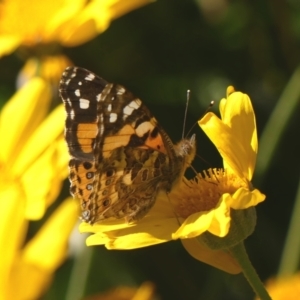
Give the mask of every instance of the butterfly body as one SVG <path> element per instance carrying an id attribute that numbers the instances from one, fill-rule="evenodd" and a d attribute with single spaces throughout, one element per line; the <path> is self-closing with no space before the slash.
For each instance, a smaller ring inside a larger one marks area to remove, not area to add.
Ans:
<path id="1" fill-rule="evenodd" d="M 71 158 L 69 164 L 70 179 L 71 185 L 70 191 L 74 197 L 79 199 L 82 212 L 82 219 L 92 224 L 107 218 L 124 218 L 128 222 L 133 222 L 144 217 L 154 204 L 158 192 L 162 190 L 169 192 L 176 183 L 183 175 L 186 169 L 191 163 L 195 155 L 195 137 L 184 139 L 175 146 L 144 104 L 130 92 L 120 85 L 109 83 L 88 70 L 77 67 L 69 67 L 64 71 L 60 84 L 60 95 L 63 100 L 67 114 L 65 129 L 65 136 Z"/>

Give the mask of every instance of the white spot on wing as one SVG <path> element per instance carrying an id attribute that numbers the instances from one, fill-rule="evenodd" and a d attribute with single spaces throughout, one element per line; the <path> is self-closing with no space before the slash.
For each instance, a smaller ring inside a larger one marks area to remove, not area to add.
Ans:
<path id="1" fill-rule="evenodd" d="M 74 119 L 75 115 L 75 113 L 73 109 L 70 111 L 70 116 L 72 120 Z"/>
<path id="2" fill-rule="evenodd" d="M 120 95 L 124 94 L 125 93 L 125 89 L 123 87 L 119 86 L 117 88 L 117 94 Z"/>
<path id="3" fill-rule="evenodd" d="M 110 103 L 107 107 L 107 110 L 110 111 L 112 110 L 112 105 Z"/>
<path id="4" fill-rule="evenodd" d="M 131 101 L 128 105 L 123 108 L 123 120 L 127 120 L 125 119 L 132 114 L 133 110 L 138 109 L 141 105 L 141 101 L 140 99 L 136 99 L 136 100 Z"/>
<path id="5" fill-rule="evenodd" d="M 80 97 L 80 90 L 78 89 L 76 90 L 75 91 L 75 95 L 78 97 Z"/>
<path id="6" fill-rule="evenodd" d="M 99 117 L 100 117 L 100 123 L 99 121 L 100 131 L 100 136 L 102 136 L 104 131 L 103 118 L 104 120 L 103 115 L 103 113 L 101 113 Z"/>
<path id="7" fill-rule="evenodd" d="M 112 123 L 116 122 L 117 118 L 117 114 L 115 113 L 111 113 L 110 116 L 110 123 Z"/>
<path id="8" fill-rule="evenodd" d="M 95 76 L 94 74 L 90 73 L 85 77 L 85 80 L 89 80 L 90 81 L 94 80 Z"/>
<path id="9" fill-rule="evenodd" d="M 97 102 L 101 101 L 101 93 L 99 93 L 96 97 Z"/>
<path id="10" fill-rule="evenodd" d="M 102 136 L 104 131 L 104 127 L 103 124 L 100 124 L 100 136 Z"/>
<path id="11" fill-rule="evenodd" d="M 79 80 L 78 85 L 80 85 L 81 87 L 82 83 L 81 80 L 80 82 Z"/>
<path id="12" fill-rule="evenodd" d="M 150 122 L 146 122 L 146 121 L 142 123 L 136 128 L 136 134 L 141 137 L 147 132 L 150 131 L 152 131 L 154 128 L 153 124 Z"/>
<path id="13" fill-rule="evenodd" d="M 67 98 L 66 101 L 71 108 L 72 104 L 72 102 L 71 104 L 70 98 Z"/>
<path id="14" fill-rule="evenodd" d="M 79 101 L 79 105 L 81 109 L 88 109 L 90 104 L 90 101 L 86 99 L 80 98 Z"/>

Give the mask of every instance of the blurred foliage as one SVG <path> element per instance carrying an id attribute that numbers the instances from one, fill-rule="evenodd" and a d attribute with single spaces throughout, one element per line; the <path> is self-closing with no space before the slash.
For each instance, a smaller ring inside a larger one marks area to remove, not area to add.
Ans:
<path id="1" fill-rule="evenodd" d="M 192 91 L 187 120 L 187 131 L 203 115 L 211 100 L 217 101 L 212 111 L 217 111 L 218 100 L 225 96 L 226 86 L 231 84 L 251 97 L 256 114 L 259 135 L 263 130 L 280 96 L 300 61 L 300 4 L 297 0 L 281 1 L 178 0 L 174 1 L 158 0 L 113 22 L 107 31 L 88 43 L 76 48 L 66 48 L 62 50 L 76 65 L 89 69 L 110 81 L 123 84 L 141 98 L 151 110 L 174 141 L 181 139 L 187 88 Z M 159 299 L 219 299 L 226 300 L 253 299 L 253 293 L 242 275 L 230 275 L 196 261 L 186 253 L 179 241 L 131 251 L 109 251 L 102 247 L 87 249 L 92 257 L 84 295 L 100 292 L 119 285 L 139 285 L 145 281 L 153 281 Z M 289 120 L 282 137 L 273 154 L 273 159 L 260 181 L 259 189 L 268 196 L 266 201 L 257 207 L 258 222 L 255 233 L 245 242 L 250 258 L 263 281 L 277 272 L 295 198 L 299 176 L 299 155 L 300 151 L 299 134 L 299 102 Z M 0 59 L 0 103 L 13 94 L 16 76 L 23 63 L 16 54 Z M 197 134 L 198 148 L 197 152 L 201 159 L 196 159 L 195 166 L 198 171 L 213 166 L 221 166 L 221 160 L 216 151 L 202 132 L 197 127 L 192 130 Z M 70 258 L 58 271 L 51 288 L 42 299 L 64 299 L 74 262 Z M 62 194 L 67 195 L 68 182 Z"/>

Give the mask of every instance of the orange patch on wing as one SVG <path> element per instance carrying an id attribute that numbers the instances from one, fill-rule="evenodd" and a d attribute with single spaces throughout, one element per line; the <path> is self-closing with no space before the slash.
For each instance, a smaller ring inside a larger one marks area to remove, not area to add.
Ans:
<path id="1" fill-rule="evenodd" d="M 150 134 L 149 136 L 145 142 L 145 146 L 152 149 L 156 150 L 162 153 L 167 154 L 165 146 L 162 139 L 161 134 L 158 134 L 156 137 L 152 138 Z"/>
<path id="2" fill-rule="evenodd" d="M 91 153 L 93 150 L 92 145 L 92 141 L 94 140 L 90 139 L 78 139 L 78 142 L 80 146 L 81 151 L 85 153 Z"/>
<path id="3" fill-rule="evenodd" d="M 95 123 L 79 123 L 77 127 L 77 138 L 87 138 L 87 139 L 91 138 L 95 138 L 98 132 L 98 125 Z"/>
<path id="4" fill-rule="evenodd" d="M 98 132 L 98 127 L 96 123 L 80 123 L 82 124 L 78 124 L 77 131 L 77 138 L 79 145 L 80 143 L 81 150 L 85 153 L 91 153 L 93 150 L 92 146 L 93 140 L 94 139 L 95 139 Z"/>
<path id="5" fill-rule="evenodd" d="M 126 125 L 117 133 L 113 136 L 108 136 L 104 139 L 103 148 L 103 157 L 107 158 L 108 157 L 109 157 L 112 151 L 117 148 L 124 146 L 126 146 L 129 142 L 132 134 L 136 134 L 132 126 L 128 125 Z"/>
<path id="6" fill-rule="evenodd" d="M 167 154 L 162 138 L 160 133 L 159 133 L 154 137 L 151 136 L 151 132 L 156 129 L 157 122 L 155 118 L 151 118 L 150 120 L 142 123 L 138 126 L 136 130 L 136 134 L 141 137 L 146 133 L 149 132 L 149 135 L 143 146 L 138 147 L 144 149 L 150 148 L 156 150 L 165 154 Z"/>

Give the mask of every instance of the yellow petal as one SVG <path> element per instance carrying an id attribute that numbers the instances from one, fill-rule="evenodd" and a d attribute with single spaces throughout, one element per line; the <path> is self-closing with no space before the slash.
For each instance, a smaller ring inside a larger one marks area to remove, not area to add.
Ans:
<path id="1" fill-rule="evenodd" d="M 62 183 L 62 179 L 59 174 L 58 161 L 58 155 L 55 142 L 54 141 L 53 146 L 49 147 L 30 167 L 29 166 L 21 178 L 22 183 L 26 197 L 26 218 L 33 220 L 37 220 L 44 216 L 45 211 L 50 204 L 55 200 L 59 193 L 61 188 Z M 67 169 L 67 162 L 66 160 L 65 168 Z"/>
<path id="2" fill-rule="evenodd" d="M 221 237 L 225 236 L 228 232 L 230 224 L 230 209 L 227 203 L 227 196 L 223 195 L 216 208 L 209 211 L 196 213 L 189 216 L 183 223 L 176 232 L 172 234 L 173 239 L 184 238 L 193 238 L 201 234 L 206 231 L 208 231 L 215 235 Z"/>
<path id="3" fill-rule="evenodd" d="M 28 59 L 19 72 L 17 79 L 17 83 L 18 87 L 21 87 L 31 79 L 37 75 L 42 78 L 46 80 L 51 86 L 52 91 L 57 91 L 59 83 L 60 78 L 62 73 L 66 67 L 73 65 L 73 64 L 66 56 L 62 55 L 54 55 L 52 56 L 43 56 L 39 58 L 35 57 Z"/>
<path id="4" fill-rule="evenodd" d="M 0 48 L 0 57 L 9 54 L 15 50 L 19 45 L 21 41 L 21 39 L 15 36 L 9 35 L 3 35 L 1 36 L 0 37 L 0 43 L 1 47 Z"/>
<path id="5" fill-rule="evenodd" d="M 95 37 L 95 30 L 84 32 L 79 33 L 83 26 L 80 20 L 82 15 L 84 15 L 86 10 L 95 1 L 90 1 L 86 6 L 86 1 L 78 1 L 67 1 L 66 5 L 59 10 L 51 21 L 48 25 L 48 32 L 54 37 L 51 39 L 55 39 L 61 43 L 66 46 L 76 46 L 88 40 L 90 36 Z M 101 17 L 101 11 L 98 7 L 96 10 Z M 71 40 L 73 36 L 74 40 Z M 82 38 L 81 33 L 83 36 Z"/>
<path id="6" fill-rule="evenodd" d="M 27 244 L 24 250 L 17 259 L 13 271 L 10 283 L 10 289 L 11 294 L 8 299 L 19 299 L 21 293 L 23 299 L 37 299 L 47 287 L 52 277 L 54 272 L 64 260 L 67 254 L 67 246 L 69 236 L 77 220 L 77 210 L 73 199 L 69 198 L 55 211 L 49 219 L 38 232 L 34 238 Z M 18 289 L 15 288 L 17 285 Z"/>
<path id="7" fill-rule="evenodd" d="M 233 274 L 237 274 L 241 272 L 241 269 L 239 265 L 230 254 L 222 250 L 212 250 L 203 245 L 196 239 L 192 238 L 193 239 L 182 239 L 181 241 L 183 245 L 190 255 L 196 259 L 217 268 L 228 273 Z"/>
<path id="8" fill-rule="evenodd" d="M 224 161 L 224 167 L 228 166 L 233 173 L 241 179 L 246 178 L 249 180 L 249 170 L 248 166 L 249 164 L 246 159 L 248 156 L 245 148 L 243 144 L 235 137 L 232 129 L 221 121 L 217 116 L 212 113 L 208 113 L 198 122 L 199 125 L 211 140 L 217 148 Z"/>
<path id="9" fill-rule="evenodd" d="M 245 178 L 249 181 L 251 181 L 255 167 L 258 144 L 257 140 L 256 123 L 254 113 L 250 99 L 247 95 L 240 92 L 234 92 L 231 90 L 227 99 L 222 99 L 220 103 L 220 110 L 222 118 L 222 121 L 212 113 L 207 113 L 199 122 L 199 124 L 218 149 L 224 160 L 224 167 L 233 171 L 238 177 Z"/>
<path id="10" fill-rule="evenodd" d="M 17 255 L 13 264 L 12 263 L 11 271 L 12 275 L 9 283 L 7 286 L 7 297 L 3 299 L 14 299 L 18 300 L 27 299 L 39 299 L 48 287 L 50 285 L 53 274 L 47 270 L 40 270 L 37 266 L 28 264 L 22 262 L 19 255 Z M 43 256 L 43 253 L 38 255 Z M 15 287 L 18 286 L 18 288 Z"/>
<path id="11" fill-rule="evenodd" d="M 243 188 L 239 188 L 231 197 L 230 206 L 234 209 L 245 209 L 250 207 L 255 206 L 259 203 L 265 200 L 266 196 L 259 191 L 260 190 L 255 189 L 250 192 L 248 189 Z"/>
<path id="12" fill-rule="evenodd" d="M 125 1 L 113 0 L 95 0 L 89 2 L 83 9 L 70 18 L 64 23 L 56 27 L 55 31 L 61 43 L 66 46 L 76 46 L 88 41 L 107 29 L 112 20 L 130 11 L 151 2 L 144 0 L 140 1 L 134 0 Z"/>
<path id="13" fill-rule="evenodd" d="M 171 240 L 171 233 L 178 228 L 178 224 L 176 218 L 158 220 L 157 222 L 144 218 L 135 225 L 127 225 L 127 228 L 117 229 L 111 228 L 110 231 L 108 226 L 104 227 L 104 230 L 99 230 L 99 225 L 93 225 L 98 227 L 93 230 L 97 233 L 87 238 L 87 245 L 91 245 L 104 244 L 109 249 L 132 249 L 144 247 L 156 244 L 165 242 Z M 79 231 L 83 232 L 82 228 L 82 224 Z M 92 230 L 88 230 L 89 232 Z"/>
<path id="14" fill-rule="evenodd" d="M 289 275 L 277 278 L 272 278 L 268 279 L 265 285 L 268 292 L 272 298 L 272 299 L 277 300 L 297 300 L 299 299 L 300 291 L 300 274 L 299 272 L 292 275 Z M 259 300 L 256 296 L 255 300 Z"/>
<path id="15" fill-rule="evenodd" d="M 27 263 L 34 264 L 42 268 L 54 271 L 60 264 L 66 256 L 67 250 L 68 238 L 78 219 L 77 212 L 77 208 L 76 204 L 72 198 L 69 198 L 63 202 L 47 221 L 32 240 L 25 246 L 23 257 L 23 261 Z M 39 254 L 43 253 L 43 255 Z"/>
<path id="16" fill-rule="evenodd" d="M 227 125 L 232 129 L 237 140 L 241 142 L 247 154 L 246 160 L 248 161 L 248 180 L 251 181 L 255 167 L 257 151 L 258 151 L 258 143 L 257 139 L 256 122 L 254 113 L 251 101 L 248 95 L 240 92 L 235 92 L 230 94 L 226 101 L 222 118 L 223 122 Z"/>
<path id="17" fill-rule="evenodd" d="M 16 160 L 20 150 L 34 130 L 44 117 L 48 109 L 50 98 L 50 90 L 48 85 L 41 78 L 34 78 L 29 82 L 13 96 L 3 108 L 0 114 L 0 138 L 6 142 L 1 144 L 0 151 L 0 160 L 13 163 Z"/>
<path id="18" fill-rule="evenodd" d="M 10 280 L 11 266 L 15 260 L 19 248 L 22 244 L 25 238 L 27 227 L 27 222 L 24 217 L 24 202 L 22 199 L 22 195 L 19 191 L 17 186 L 9 185 L 9 186 L 0 186 L 0 201 L 1 205 L 0 216 L 0 266 L 1 264 L 0 273 L 0 299 L 11 299 L 7 293 Z"/>
<path id="19" fill-rule="evenodd" d="M 27 136 L 27 139 L 22 146 L 22 151 L 18 158 L 15 158 L 15 163 L 12 168 L 13 173 L 17 174 L 21 174 L 47 149 L 52 146 L 54 142 L 60 138 L 62 138 L 65 118 L 65 113 L 63 105 L 60 105 L 42 122 L 30 136 Z"/>
<path id="20" fill-rule="evenodd" d="M 72 47 L 77 46 L 86 42 L 92 39 L 100 33 L 106 30 L 109 25 L 111 20 L 106 7 L 96 2 L 98 1 L 92 1 L 79 13 L 60 27 L 56 29 L 60 42 L 65 46 Z"/>

